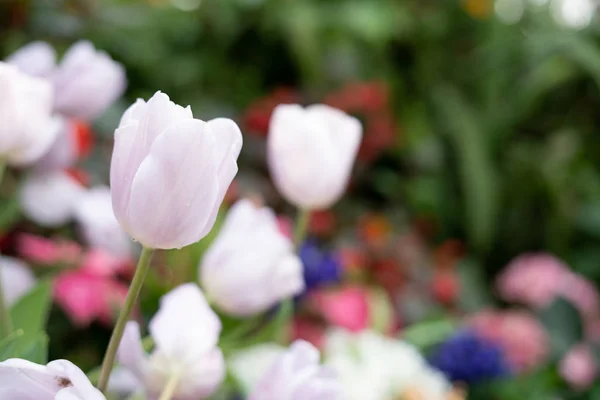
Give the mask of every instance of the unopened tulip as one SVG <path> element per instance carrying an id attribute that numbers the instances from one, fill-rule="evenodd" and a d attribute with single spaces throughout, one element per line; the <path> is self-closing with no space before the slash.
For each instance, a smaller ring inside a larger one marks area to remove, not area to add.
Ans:
<path id="1" fill-rule="evenodd" d="M 268 141 L 268 158 L 271 175 L 277 188 L 286 200 L 300 208 L 308 210 L 316 210 L 328 208 L 338 201 L 346 189 L 362 136 L 362 128 L 359 121 L 341 111 L 325 105 L 315 105 L 303 108 L 298 105 L 280 105 L 275 110 L 271 120 Z"/>
<path id="2" fill-rule="evenodd" d="M 308 342 L 302 341 L 295 341 L 289 349 L 277 358 L 249 396 L 249 400 L 295 400 L 299 399 L 322 400 L 336 400 L 344 398 L 342 388 L 333 370 L 319 365 L 320 354 L 318 350 Z"/>
<path id="3" fill-rule="evenodd" d="M 198 241 L 211 230 L 227 189 L 237 172 L 237 160 L 242 144 L 241 132 L 235 123 L 228 119 L 216 119 L 206 122 L 193 118 L 191 109 L 182 107 L 170 101 L 167 95 L 157 92 L 147 103 L 140 99 L 125 112 L 116 131 L 110 178 L 113 208 L 118 221 L 126 232 L 145 247 L 163 249 L 180 248 Z"/>
<path id="4" fill-rule="evenodd" d="M 93 386 L 84 373 L 72 363 L 66 360 L 55 360 L 44 366 L 21 359 L 10 359 L 0 363 L 0 399 L 13 400 L 106 400 L 105 396 Z"/>
<path id="5" fill-rule="evenodd" d="M 124 92 L 126 85 L 125 71 L 122 65 L 111 59 L 109 55 L 101 51 L 97 51 L 91 43 L 84 41 L 80 41 L 72 46 L 66 53 L 61 62 L 54 72 L 52 76 L 55 87 L 55 111 L 67 116 L 82 119 L 88 121 L 95 119 L 107 109 Z"/>
<path id="6" fill-rule="evenodd" d="M 155 398 L 164 391 L 168 384 L 176 383 L 171 389 L 169 398 L 175 400 L 195 400 L 207 397 L 214 392 L 223 380 L 225 373 L 225 366 L 223 356 L 217 344 L 221 328 L 220 320 L 210 308 L 198 287 L 193 284 L 185 284 L 173 290 L 162 298 L 159 310 L 150 322 L 149 330 L 155 344 L 154 352 L 148 356 L 142 348 L 139 326 L 136 322 L 129 322 L 119 349 L 119 362 L 133 372 L 139 381 L 143 383 L 150 397 Z"/>
<path id="7" fill-rule="evenodd" d="M 53 128 L 51 119 L 52 101 L 52 86 L 44 79 L 31 77 L 19 71 L 17 67 L 0 62 L 0 157 L 10 164 L 19 165 L 30 163 L 41 157 L 51 144 L 55 137 L 57 130 Z"/>
<path id="8" fill-rule="evenodd" d="M 14 65 L 28 75 L 38 77 L 49 77 L 55 68 L 56 60 L 56 54 L 53 48 L 48 43 L 40 41 L 36 41 L 28 44 L 19 49 L 6 59 L 7 63 Z"/>
<path id="9" fill-rule="evenodd" d="M 202 285 L 210 299 L 223 310 L 234 315 L 245 316 L 264 311 L 284 299 L 299 294 L 304 288 L 301 262 L 294 252 L 293 244 L 279 229 L 277 220 L 273 212 L 266 207 L 258 208 L 249 200 L 239 200 L 230 210 L 218 236 L 209 249 L 201 263 L 200 274 Z"/>
<path id="10" fill-rule="evenodd" d="M 93 248 L 99 248 L 118 256 L 130 256 L 132 249 L 132 242 L 128 235 L 123 231 L 114 214 L 111 201 L 110 188 L 103 186 L 99 186 L 86 191 L 81 197 L 75 208 L 75 219 L 79 224 L 86 242 Z"/>
<path id="11" fill-rule="evenodd" d="M 55 115 L 53 118 L 53 128 L 56 129 L 56 137 L 52 144 L 42 156 L 35 164 L 35 169 L 40 172 L 54 170 L 63 170 L 72 166 L 77 161 L 78 153 L 76 131 L 77 127 L 74 121 Z"/>
<path id="12" fill-rule="evenodd" d="M 35 285 L 36 281 L 35 276 L 25 263 L 15 258 L 0 256 L 0 274 L 3 287 L 3 293 L 7 304 L 12 304 L 15 302 L 25 294 Z"/>
<path id="13" fill-rule="evenodd" d="M 26 180 L 21 189 L 20 196 L 20 201 L 21 207 L 24 213 L 28 218 L 41 225 L 47 227 L 55 227 L 67 223 L 74 215 L 75 208 L 84 192 L 84 188 L 72 178 L 65 173 L 58 171 L 52 171 L 48 173 L 38 173 L 30 175 Z"/>

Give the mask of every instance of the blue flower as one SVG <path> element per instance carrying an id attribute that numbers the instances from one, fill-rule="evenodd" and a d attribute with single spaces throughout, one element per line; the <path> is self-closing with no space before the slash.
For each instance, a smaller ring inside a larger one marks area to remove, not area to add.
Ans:
<path id="1" fill-rule="evenodd" d="M 510 373 L 510 368 L 503 351 L 498 345 L 485 339 L 480 337 L 473 332 L 468 330 L 459 332 L 437 347 L 430 359 L 430 363 L 445 374 L 450 381 L 470 384 L 506 376 Z"/>
<path id="2" fill-rule="evenodd" d="M 341 279 L 341 264 L 338 256 L 333 252 L 324 251 L 319 248 L 314 240 L 309 239 L 303 243 L 299 251 L 299 254 L 304 266 L 304 278 L 307 289 L 311 289 L 323 284 L 338 283 Z"/>

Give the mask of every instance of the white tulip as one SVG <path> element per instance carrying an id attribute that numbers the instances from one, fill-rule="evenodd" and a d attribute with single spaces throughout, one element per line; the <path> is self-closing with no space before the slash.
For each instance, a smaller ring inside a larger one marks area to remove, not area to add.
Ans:
<path id="1" fill-rule="evenodd" d="M 30 175 L 25 181 L 21 189 L 20 196 L 20 203 L 23 213 L 31 220 L 45 227 L 56 227 L 64 224 L 70 221 L 74 215 L 75 208 L 85 191 L 81 185 L 65 173 L 60 171 L 51 171 L 47 173 L 35 173 Z"/>
<path id="2" fill-rule="evenodd" d="M 268 158 L 271 175 L 278 190 L 287 201 L 302 209 L 315 210 L 329 208 L 341 198 L 347 186 L 362 137 L 362 127 L 358 120 L 337 109 L 324 105 L 315 105 L 304 108 L 298 105 L 279 105 L 275 110 L 271 119 L 268 140 Z"/>
<path id="3" fill-rule="evenodd" d="M 130 370 L 145 387 L 149 396 L 158 396 L 171 382 L 175 382 L 171 399 L 176 400 L 195 400 L 207 397 L 216 390 L 224 378 L 225 366 L 223 356 L 217 344 L 221 328 L 220 320 L 210 308 L 198 287 L 193 284 L 185 284 L 174 289 L 162 298 L 159 310 L 150 322 L 149 330 L 155 344 L 154 352 L 148 356 L 142 348 L 139 326 L 136 322 L 129 321 L 119 348 L 118 358 L 121 364 Z"/>
<path id="4" fill-rule="evenodd" d="M 127 234 L 123 231 L 116 218 L 113 211 L 110 190 L 107 186 L 99 186 L 90 189 L 84 192 L 74 210 L 75 220 L 79 223 L 84 237 L 86 241 L 91 247 L 103 249 L 114 255 L 126 257 L 131 255 L 133 242 Z"/>
<path id="5" fill-rule="evenodd" d="M 6 59 L 7 63 L 14 65 L 27 75 L 38 77 L 49 77 L 55 68 L 56 60 L 56 54 L 53 48 L 48 43 L 40 41 L 34 41 L 20 48 Z"/>
<path id="6" fill-rule="evenodd" d="M 285 348 L 279 345 L 272 343 L 257 345 L 237 352 L 230 357 L 227 361 L 228 366 L 231 372 L 246 394 L 256 387 L 261 378 L 265 375 L 278 357 L 285 352 Z"/>
<path id="7" fill-rule="evenodd" d="M 97 51 L 91 43 L 84 41 L 80 41 L 73 45 L 65 54 L 60 64 L 56 69 L 52 76 L 55 87 L 55 110 L 64 115 L 89 121 L 95 119 L 107 109 L 124 92 L 126 85 L 125 71 L 122 65 L 116 62 L 107 54 L 101 51 Z"/>
<path id="8" fill-rule="evenodd" d="M 93 386 L 84 373 L 72 363 L 66 360 L 58 360 L 50 362 L 46 366 L 37 364 L 21 359 L 10 359 L 0 363 L 0 399 L 13 400 L 106 400 L 105 396 Z"/>
<path id="9" fill-rule="evenodd" d="M 157 92 L 147 103 L 140 99 L 125 112 L 115 133 L 115 142 L 111 165 L 110 177 L 113 208 L 118 221 L 126 232 L 145 247 L 165 249 L 184 247 L 201 239 L 212 229 L 220 206 L 228 188 L 237 172 L 237 158 L 242 148 L 242 135 L 236 124 L 229 119 L 216 119 L 206 122 L 193 118 L 191 109 L 182 107 L 172 102 L 167 95 Z"/>
<path id="10" fill-rule="evenodd" d="M 303 292 L 304 284 L 301 261 L 295 253 L 293 244 L 279 229 L 274 213 L 267 207 L 257 208 L 250 200 L 241 200 L 232 206 L 216 239 L 206 253 L 201 263 L 199 274 L 202 284 L 209 298 L 220 308 L 233 315 L 246 316 L 262 312 L 275 305 L 280 301 Z"/>
<path id="11" fill-rule="evenodd" d="M 25 294 L 31 290 L 36 283 L 36 279 L 34 274 L 26 264 L 20 260 L 12 257 L 0 256 L 0 271 L 3 293 L 5 297 L 5 302 L 10 305 L 16 302 Z"/>
<path id="12" fill-rule="evenodd" d="M 55 138 L 57 130 L 52 126 L 51 114 L 52 106 L 52 86 L 44 79 L 31 77 L 19 71 L 17 67 L 0 62 L 0 158 L 12 165 L 22 165 L 30 163 L 38 159 L 49 147 Z"/>

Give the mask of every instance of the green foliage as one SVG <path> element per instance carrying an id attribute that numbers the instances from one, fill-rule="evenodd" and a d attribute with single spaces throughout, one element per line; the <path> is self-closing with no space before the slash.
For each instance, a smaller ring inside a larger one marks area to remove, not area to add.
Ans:
<path id="1" fill-rule="evenodd" d="M 568 301 L 562 298 L 558 298 L 547 307 L 539 313 L 539 318 L 547 330 L 549 335 L 552 354 L 557 361 L 561 358 L 571 349 L 582 341 L 584 336 L 582 319 L 577 309 Z"/>

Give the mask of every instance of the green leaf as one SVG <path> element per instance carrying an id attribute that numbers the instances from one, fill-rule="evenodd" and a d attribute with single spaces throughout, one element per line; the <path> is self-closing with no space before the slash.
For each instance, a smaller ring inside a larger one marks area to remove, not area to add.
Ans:
<path id="1" fill-rule="evenodd" d="M 467 234 L 470 242 L 478 251 L 485 251 L 491 246 L 497 219 L 498 203 L 497 198 L 499 187 L 486 140 L 487 133 L 476 118 L 477 111 L 465 101 L 462 95 L 456 88 L 449 86 L 441 86 L 435 93 L 434 100 L 441 119 L 440 123 L 447 128 L 458 161 L 458 165 L 462 195 L 464 199 L 464 212 L 467 222 Z"/>
<path id="2" fill-rule="evenodd" d="M 444 319 L 420 323 L 412 325 L 403 331 L 402 338 L 420 349 L 426 349 L 436 345 L 442 342 L 456 330 L 458 324 L 454 321 L 446 318 Z"/>
<path id="3" fill-rule="evenodd" d="M 49 280 L 39 281 L 37 286 L 24 296 L 14 305 L 10 311 L 14 329 L 19 329 L 23 331 L 23 335 L 19 340 L 17 351 L 20 353 L 26 351 L 39 339 L 40 333 L 44 332 L 51 304 L 52 284 Z"/>
<path id="4" fill-rule="evenodd" d="M 584 331 L 581 317 L 578 310 L 568 301 L 562 298 L 557 298 L 554 302 L 544 309 L 540 311 L 539 318 L 546 329 L 550 338 L 551 348 L 553 354 L 557 359 L 560 358 L 575 345 L 581 342 L 584 336 L 583 331 Z"/>
<path id="5" fill-rule="evenodd" d="M 489 293 L 481 264 L 473 259 L 468 258 L 461 260 L 458 266 L 458 274 L 460 286 L 466 289 L 460 291 L 459 303 L 461 310 L 469 312 L 475 312 L 488 305 L 492 302 Z"/>
<path id="6" fill-rule="evenodd" d="M 3 361 L 7 359 L 17 357 L 17 347 L 19 340 L 23 335 L 23 330 L 16 330 L 8 336 L 0 341 L 0 361 Z"/>
<path id="7" fill-rule="evenodd" d="M 39 364 L 46 364 L 48 361 L 48 343 L 49 339 L 46 333 L 42 332 L 39 332 L 32 341 L 27 342 L 28 346 L 25 350 L 19 353 L 19 357 Z"/>

